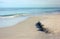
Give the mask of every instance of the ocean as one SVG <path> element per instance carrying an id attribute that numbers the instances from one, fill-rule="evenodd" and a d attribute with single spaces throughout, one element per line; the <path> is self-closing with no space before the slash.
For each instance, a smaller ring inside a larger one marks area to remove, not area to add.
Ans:
<path id="1" fill-rule="evenodd" d="M 60 8 L 0 8 L 0 16 L 5 16 L 7 16 L 8 17 L 8 18 L 3 18 L 1 17 L 0 20 L 0 28 L 13 26 L 24 21 L 30 17 L 28 16 L 20 16 L 13 18 L 9 18 L 8 15 L 9 16 L 11 16 L 13 14 L 26 14 L 35 15 L 39 14 L 38 15 L 49 13 L 47 14 L 51 14 L 53 12 L 60 12 Z"/>
<path id="2" fill-rule="evenodd" d="M 58 7 L 59 8 L 53 7 L 51 8 L 0 8 L 0 15 L 4 15 L 17 14 L 34 14 L 32 15 L 37 14 L 45 14 L 46 13 L 51 14 L 51 12 L 60 12 L 60 8 Z"/>

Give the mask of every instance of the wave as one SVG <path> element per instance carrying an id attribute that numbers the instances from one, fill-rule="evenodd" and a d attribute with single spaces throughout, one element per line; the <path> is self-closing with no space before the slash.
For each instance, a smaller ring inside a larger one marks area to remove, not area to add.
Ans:
<path id="1" fill-rule="evenodd" d="M 58 8 L 59 7 L 55 8 L 57 7 L 54 7 L 50 8 L 0 8 L 0 15 L 4 15 L 15 14 L 36 14 L 47 13 L 56 12 L 60 12 L 60 7 Z"/>

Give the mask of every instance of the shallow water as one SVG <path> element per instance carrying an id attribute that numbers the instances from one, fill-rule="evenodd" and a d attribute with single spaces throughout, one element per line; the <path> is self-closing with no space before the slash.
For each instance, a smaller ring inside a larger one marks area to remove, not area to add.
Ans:
<path id="1" fill-rule="evenodd" d="M 0 18 L 0 28 L 4 27 L 8 27 L 16 25 L 18 23 L 23 21 L 27 19 L 29 17 L 18 17 L 14 18 Z"/>

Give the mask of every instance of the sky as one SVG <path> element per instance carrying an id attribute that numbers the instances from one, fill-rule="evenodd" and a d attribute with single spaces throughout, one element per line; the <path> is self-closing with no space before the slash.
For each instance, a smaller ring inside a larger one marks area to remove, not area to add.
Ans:
<path id="1" fill-rule="evenodd" d="M 60 0 L 0 0 L 0 7 L 4 7 L 2 8 L 7 7 L 60 7 Z"/>

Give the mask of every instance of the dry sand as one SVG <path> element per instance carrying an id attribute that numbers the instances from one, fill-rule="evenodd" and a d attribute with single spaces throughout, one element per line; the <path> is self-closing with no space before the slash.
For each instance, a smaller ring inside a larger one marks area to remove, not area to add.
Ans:
<path id="1" fill-rule="evenodd" d="M 12 27 L 4 28 L 0 28 L 0 39 L 60 39 L 60 14 L 54 14 L 50 15 L 46 15 L 38 16 L 31 17 L 25 21 L 21 23 L 19 23 L 16 25 Z M 48 28 L 51 33 L 46 34 L 46 33 L 39 31 L 37 31 L 37 29 L 35 25 L 39 20 L 42 24 L 43 24 L 45 28 Z"/>

